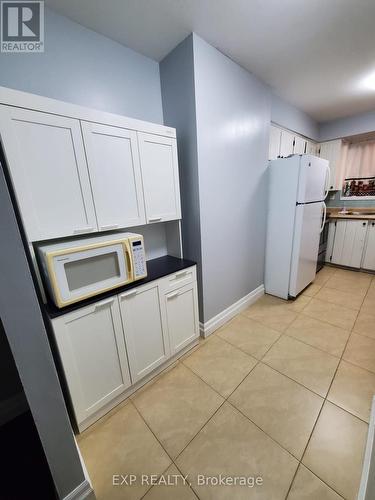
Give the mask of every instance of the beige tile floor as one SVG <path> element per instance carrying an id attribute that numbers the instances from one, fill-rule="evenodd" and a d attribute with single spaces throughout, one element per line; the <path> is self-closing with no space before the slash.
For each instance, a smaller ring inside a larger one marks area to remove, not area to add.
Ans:
<path id="1" fill-rule="evenodd" d="M 78 441 L 99 500 L 125 499 L 168 500 L 218 499 L 295 500 L 354 500 L 358 491 L 372 398 L 375 393 L 375 276 L 326 266 L 296 301 L 288 302 L 268 296 L 263 297 L 224 326 L 188 354 L 81 435 Z M 253 486 L 201 484 L 199 474 L 216 478 L 220 476 L 243 476 L 262 479 L 262 483 Z M 154 478 L 173 481 L 177 475 L 188 476 L 187 484 L 178 476 L 177 486 L 155 485 L 142 480 L 142 474 L 153 474 Z M 112 484 L 114 475 L 134 474 L 137 478 L 132 486 Z"/>

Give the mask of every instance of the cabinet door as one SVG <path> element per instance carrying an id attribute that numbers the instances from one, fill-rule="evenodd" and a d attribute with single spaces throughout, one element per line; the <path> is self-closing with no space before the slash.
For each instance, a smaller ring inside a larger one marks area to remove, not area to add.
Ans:
<path id="1" fill-rule="evenodd" d="M 181 218 L 180 197 L 178 165 L 176 139 L 172 138 L 164 137 L 152 134 L 138 133 L 141 167 L 145 201 L 146 213 L 146 219 L 148 223 L 172 220 Z"/>
<path id="2" fill-rule="evenodd" d="M 82 122 L 82 127 L 88 163 L 90 177 L 99 229 L 101 231 L 138 225 L 145 224 L 145 217 L 142 185 L 136 132 L 116 127 L 106 126 L 94 123 Z"/>
<path id="3" fill-rule="evenodd" d="M 294 141 L 294 146 L 293 153 L 296 154 L 304 154 L 306 151 L 306 145 L 307 141 L 306 140 L 299 136 L 295 136 Z"/>
<path id="4" fill-rule="evenodd" d="M 284 130 L 281 131 L 280 153 L 280 157 L 286 157 L 292 154 L 293 154 L 294 142 L 294 134 L 288 131 Z"/>
<path id="5" fill-rule="evenodd" d="M 164 295 L 164 306 L 165 322 L 169 336 L 171 348 L 171 355 L 175 354 L 199 336 L 199 326 L 196 282 L 195 282 Z"/>
<path id="6" fill-rule="evenodd" d="M 45 113 L 2 106 L 0 110 L 0 134 L 21 214 L 29 240 L 33 241 L 73 235 L 97 230 L 95 214 L 89 180 L 79 121 Z"/>
<path id="7" fill-rule="evenodd" d="M 368 223 L 367 236 L 362 264 L 362 268 L 375 271 L 375 222 L 369 221 Z"/>
<path id="8" fill-rule="evenodd" d="M 134 383 L 146 375 L 169 358 L 170 354 L 170 349 L 168 336 L 166 330 L 163 326 L 160 299 L 158 287 L 158 283 L 155 282 L 148 285 L 143 286 L 119 296 L 123 328 L 125 337 L 132 380 Z"/>
<path id="9" fill-rule="evenodd" d="M 118 396 L 131 385 L 117 296 L 83 308 L 53 320 L 53 328 L 63 368 L 77 421 L 80 423 Z"/>
<path id="10" fill-rule="evenodd" d="M 270 133 L 269 154 L 269 160 L 273 160 L 279 157 L 280 151 L 281 133 L 281 129 L 272 125 L 270 127 Z"/>
<path id="11" fill-rule="evenodd" d="M 329 190 L 337 190 L 341 189 L 339 176 L 338 175 L 338 168 L 341 155 L 342 140 L 334 140 L 333 141 L 329 141 L 319 144 L 319 156 L 329 161 L 330 173 L 330 177 Z"/>
<path id="12" fill-rule="evenodd" d="M 367 223 L 360 220 L 356 221 L 352 220 L 339 220 L 336 224 L 336 229 L 332 257 L 332 263 L 355 268 L 360 268 L 365 241 L 367 227 Z"/>
<path id="13" fill-rule="evenodd" d="M 317 143 L 316 143 L 312 141 L 307 141 L 306 148 L 306 153 L 312 155 L 317 156 L 318 154 L 318 148 Z"/>

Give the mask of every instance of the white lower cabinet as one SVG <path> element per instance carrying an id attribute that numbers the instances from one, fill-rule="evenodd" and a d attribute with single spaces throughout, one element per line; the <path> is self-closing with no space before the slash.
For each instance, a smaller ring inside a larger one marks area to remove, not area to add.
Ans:
<path id="1" fill-rule="evenodd" d="M 177 289 L 164 295 L 164 306 L 165 318 L 171 345 L 172 354 L 174 354 L 183 348 L 199 336 L 198 302 L 196 284 L 192 283 Z"/>
<path id="2" fill-rule="evenodd" d="M 362 266 L 363 269 L 375 271 L 375 222 L 369 221 L 368 226 L 366 243 L 363 257 Z"/>
<path id="3" fill-rule="evenodd" d="M 125 345 L 117 296 L 110 298 L 59 317 L 52 321 L 55 337 L 76 418 L 78 424 L 91 416 L 123 392 L 131 385 Z"/>
<path id="4" fill-rule="evenodd" d="M 199 337 L 199 330 L 197 288 L 195 267 L 191 267 L 106 299 L 65 314 L 52 320 L 52 325 L 62 365 L 79 429 L 83 429 L 120 400 L 122 394 L 134 384 L 152 372 L 185 347 Z"/>
<path id="5" fill-rule="evenodd" d="M 362 257 L 365 246 L 367 227 L 367 222 L 362 220 L 337 220 L 336 223 L 331 263 L 360 269 L 362 261 Z"/>
<path id="6" fill-rule="evenodd" d="M 159 293 L 159 287 L 157 281 L 143 286 L 120 295 L 119 297 L 123 328 L 127 349 L 132 382 L 134 383 L 146 375 L 168 359 L 170 355 L 170 350 L 169 341 L 166 329 L 163 328 L 161 304 Z"/>

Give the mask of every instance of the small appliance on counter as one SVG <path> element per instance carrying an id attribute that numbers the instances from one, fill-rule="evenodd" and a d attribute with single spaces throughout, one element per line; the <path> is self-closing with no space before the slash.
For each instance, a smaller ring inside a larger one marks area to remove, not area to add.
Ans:
<path id="1" fill-rule="evenodd" d="M 43 277 L 51 298 L 57 307 L 60 308 L 110 290 L 120 287 L 147 276 L 147 270 L 144 246 L 143 236 L 135 233 L 118 233 L 113 234 L 52 243 L 37 244 L 36 248 Z"/>
<path id="2" fill-rule="evenodd" d="M 326 217 L 326 206 L 324 202 L 328 192 L 330 173 L 328 161 L 311 155 L 292 155 L 287 158 L 274 160 L 269 163 L 269 193 L 265 277 L 265 292 L 286 299 L 296 296 L 315 279 L 319 249 L 320 235 L 324 229 Z"/>

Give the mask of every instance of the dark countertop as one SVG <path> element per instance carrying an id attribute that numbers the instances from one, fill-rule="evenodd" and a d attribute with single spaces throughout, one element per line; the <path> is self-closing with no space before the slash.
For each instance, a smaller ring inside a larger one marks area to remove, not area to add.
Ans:
<path id="1" fill-rule="evenodd" d="M 94 296 L 76 303 L 72 304 L 60 309 L 50 302 L 44 305 L 47 315 L 52 319 L 96 302 L 103 299 L 119 294 L 131 289 L 161 278 L 192 266 L 196 265 L 196 263 L 190 260 L 177 258 L 169 255 L 147 261 L 147 277 L 129 284 Z"/>

